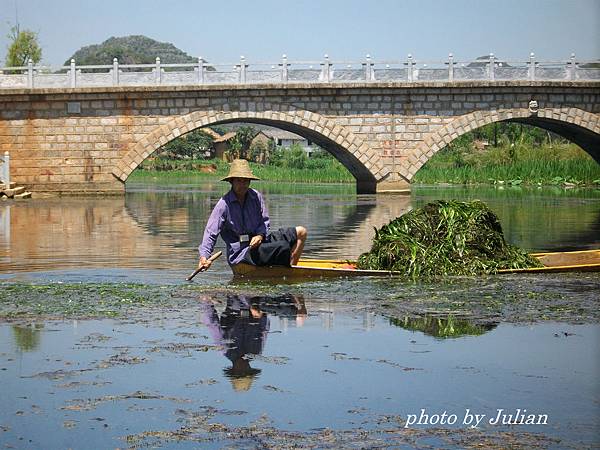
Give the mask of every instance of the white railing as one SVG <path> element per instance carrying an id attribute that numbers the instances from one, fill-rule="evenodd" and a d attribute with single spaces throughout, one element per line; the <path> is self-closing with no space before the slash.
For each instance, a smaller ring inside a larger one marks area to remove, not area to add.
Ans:
<path id="1" fill-rule="evenodd" d="M 5 151 L 4 156 L 0 156 L 0 184 L 4 184 L 8 190 L 10 187 L 10 160 L 9 151 Z"/>
<path id="2" fill-rule="evenodd" d="M 285 54 L 280 61 L 272 63 L 262 62 L 249 63 L 242 55 L 239 62 L 223 64 L 209 64 L 200 57 L 196 63 L 174 64 L 162 64 L 159 57 L 153 64 L 131 64 L 121 65 L 115 57 L 112 65 L 89 65 L 77 66 L 73 59 L 69 66 L 52 67 L 48 66 L 36 66 L 30 61 L 27 67 L 6 67 L 0 69 L 0 88 L 60 88 L 126 86 L 236 84 L 297 83 L 406 82 L 454 82 L 483 80 L 492 82 L 501 81 L 600 81 L 600 61 L 578 61 L 573 53 L 567 61 L 537 61 L 532 52 L 527 61 L 501 61 L 492 54 L 488 58 L 471 61 L 456 60 L 452 54 L 444 61 L 428 61 L 416 60 L 410 54 L 405 61 L 374 61 L 368 54 L 363 61 L 333 61 L 326 54 L 321 61 L 288 61 Z"/>

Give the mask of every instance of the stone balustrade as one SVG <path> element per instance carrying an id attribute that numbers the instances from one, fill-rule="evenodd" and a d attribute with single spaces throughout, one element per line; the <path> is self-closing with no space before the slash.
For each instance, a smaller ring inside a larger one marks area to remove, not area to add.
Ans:
<path id="1" fill-rule="evenodd" d="M 472 61 L 459 61 L 450 53 L 446 61 L 419 61 L 409 54 L 406 60 L 375 61 L 368 54 L 363 61 L 334 61 L 327 54 L 321 61 L 289 61 L 285 54 L 279 62 L 261 62 L 251 63 L 242 56 L 238 62 L 222 64 L 209 63 L 200 58 L 195 63 L 179 64 L 163 64 L 158 57 L 154 64 L 120 64 L 115 57 L 112 65 L 77 65 L 73 59 L 67 67 L 35 66 L 31 60 L 27 67 L 6 67 L 0 69 L 0 89 L 37 88 L 69 88 L 86 87 L 176 85 L 222 85 L 297 84 L 387 82 L 429 83 L 442 82 L 457 83 L 482 80 L 494 82 L 521 81 L 600 81 L 600 61 L 578 61 L 573 53 L 568 60 L 556 61 L 538 61 L 532 52 L 526 61 L 502 61 L 490 53 L 489 58 Z"/>

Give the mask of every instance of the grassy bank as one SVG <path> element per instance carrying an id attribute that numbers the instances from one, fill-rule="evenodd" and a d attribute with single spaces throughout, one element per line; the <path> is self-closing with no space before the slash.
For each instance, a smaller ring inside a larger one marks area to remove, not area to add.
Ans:
<path id="1" fill-rule="evenodd" d="M 600 165 L 576 145 L 567 143 L 532 145 L 528 143 L 490 147 L 480 151 L 460 146 L 448 147 L 440 151 L 419 170 L 413 179 L 413 183 L 424 184 L 448 183 L 453 184 L 562 185 L 600 186 Z M 307 160 L 303 167 L 291 167 L 251 163 L 253 174 L 266 181 L 308 183 L 354 183 L 354 178 L 343 165 L 333 158 L 316 158 Z M 192 177 L 196 180 L 218 180 L 227 175 L 229 164 L 220 160 L 173 160 L 157 158 L 143 162 L 141 167 L 135 170 L 130 177 L 131 181 L 157 180 L 166 181 Z"/>
<path id="2" fill-rule="evenodd" d="M 440 151 L 417 172 L 413 182 L 425 184 L 443 183 L 460 184 L 502 184 L 517 185 L 521 184 L 562 185 L 600 185 L 600 165 L 586 153 L 574 144 L 559 143 L 536 146 L 515 144 L 488 148 L 480 151 L 458 147 L 448 147 Z"/>
<path id="3" fill-rule="evenodd" d="M 354 182 L 354 178 L 342 164 L 333 159 L 325 159 L 307 163 L 305 167 L 299 168 L 257 164 L 251 163 L 252 170 L 255 175 L 263 180 L 279 182 L 278 181 L 308 183 L 347 183 Z M 229 164 L 218 159 L 206 160 L 157 160 L 146 162 L 132 173 L 130 178 L 133 182 L 156 178 L 163 180 L 175 179 L 185 177 L 192 177 L 202 180 L 219 180 L 227 175 Z"/>

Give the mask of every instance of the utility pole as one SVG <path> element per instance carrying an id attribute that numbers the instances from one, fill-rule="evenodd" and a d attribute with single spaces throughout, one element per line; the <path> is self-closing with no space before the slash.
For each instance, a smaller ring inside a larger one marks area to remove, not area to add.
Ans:
<path id="1" fill-rule="evenodd" d="M 496 148 L 498 144 L 497 141 L 497 122 L 494 122 L 494 147 Z"/>

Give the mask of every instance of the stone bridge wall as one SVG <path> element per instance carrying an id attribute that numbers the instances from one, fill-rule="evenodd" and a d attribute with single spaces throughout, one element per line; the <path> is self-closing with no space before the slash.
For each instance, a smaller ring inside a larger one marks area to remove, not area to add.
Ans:
<path id="1" fill-rule="evenodd" d="M 196 128 L 218 123 L 247 122 L 271 125 L 306 136 L 336 156 L 356 178 L 359 193 L 407 188 L 416 171 L 435 153 L 461 134 L 492 122 L 510 120 L 538 125 L 564 135 L 579 144 L 600 162 L 600 82 L 456 82 L 450 83 L 356 83 L 320 85 L 218 86 L 132 87 L 0 90 L 0 152 L 10 151 L 12 180 L 38 191 L 119 193 L 124 191 L 124 182 L 132 171 L 161 145 Z M 535 114 L 528 109 L 530 100 L 536 100 L 540 109 Z"/>

